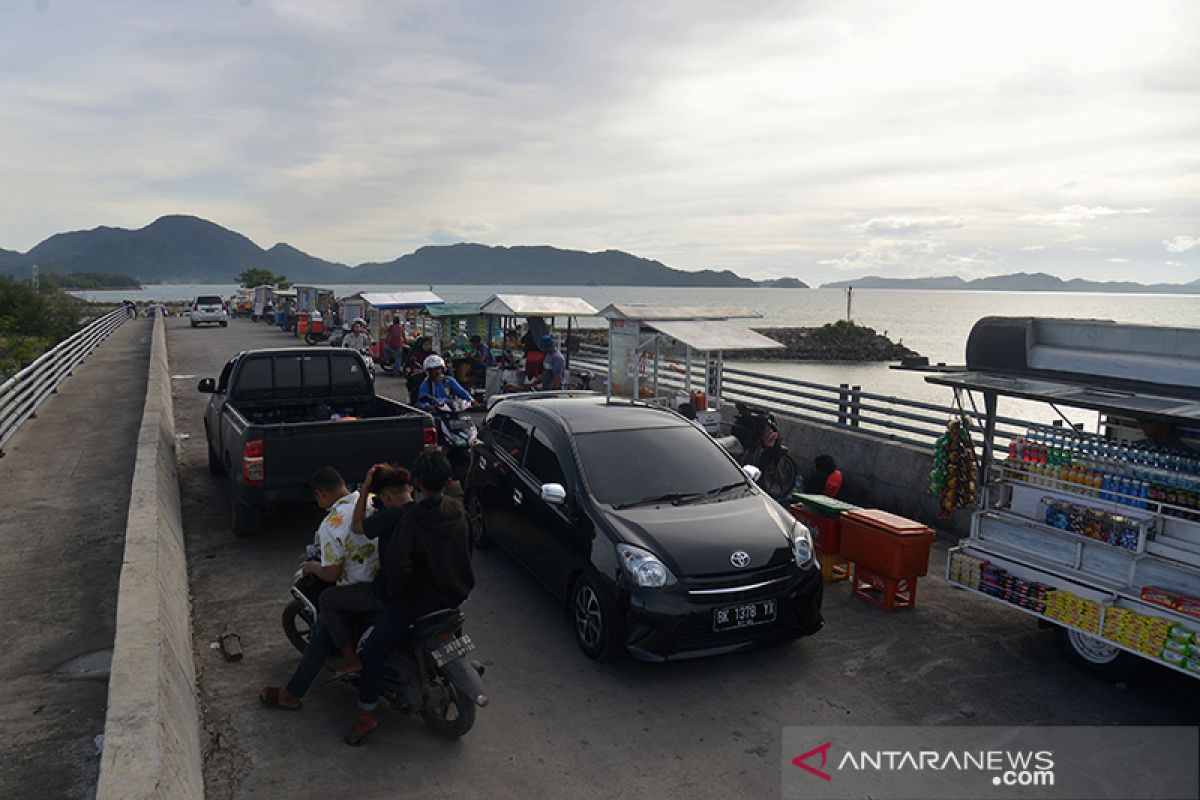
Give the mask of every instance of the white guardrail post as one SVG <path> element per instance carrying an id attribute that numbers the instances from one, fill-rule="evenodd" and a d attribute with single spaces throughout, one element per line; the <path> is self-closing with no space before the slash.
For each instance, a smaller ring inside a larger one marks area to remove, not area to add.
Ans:
<path id="1" fill-rule="evenodd" d="M 0 385 L 0 457 L 4 454 L 4 446 L 26 420 L 36 417 L 37 410 L 46 399 L 55 392 L 60 383 L 106 338 L 130 316 L 125 309 L 118 309 L 96 319 L 52 348 Z"/>

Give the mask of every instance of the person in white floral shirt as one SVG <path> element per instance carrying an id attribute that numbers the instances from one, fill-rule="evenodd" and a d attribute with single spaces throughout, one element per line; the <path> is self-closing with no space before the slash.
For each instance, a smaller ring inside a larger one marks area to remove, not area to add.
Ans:
<path id="1" fill-rule="evenodd" d="M 352 530 L 352 521 L 359 494 L 349 491 L 342 476 L 331 466 L 317 471 L 309 481 L 317 504 L 327 512 L 315 536 L 321 560 L 306 562 L 301 569 L 305 572 L 334 585 L 320 595 L 320 610 L 305 653 L 286 688 L 266 687 L 260 691 L 260 701 L 269 707 L 299 709 L 301 698 L 335 649 L 341 652 L 345 660 L 336 675 L 352 674 L 362 668 L 354 648 L 352 622 L 355 614 L 378 612 L 384 606 L 369 587 L 379 570 L 378 543 Z"/>

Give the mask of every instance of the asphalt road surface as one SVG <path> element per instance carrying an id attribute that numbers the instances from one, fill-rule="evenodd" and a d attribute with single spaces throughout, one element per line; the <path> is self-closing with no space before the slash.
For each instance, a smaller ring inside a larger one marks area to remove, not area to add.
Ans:
<path id="1" fill-rule="evenodd" d="M 1198 724 L 1200 682 L 1153 666 L 1129 686 L 1108 684 L 1079 673 L 1058 656 L 1052 633 L 1020 613 L 948 586 L 940 577 L 947 543 L 939 541 L 914 609 L 888 613 L 851 596 L 845 582 L 826 586 L 825 629 L 807 640 L 750 653 L 661 665 L 630 662 L 595 664 L 578 652 L 568 622 L 555 603 L 510 558 L 497 550 L 476 553 L 477 587 L 469 602 L 467 628 L 488 668 L 484 681 L 492 703 L 479 711 L 475 729 L 458 743 L 443 742 L 416 720 L 383 709 L 381 726 L 359 750 L 340 743 L 355 714 L 355 693 L 345 685 L 315 685 L 299 713 L 263 709 L 256 698 L 259 687 L 285 682 L 298 658 L 279 625 L 291 577 L 320 517 L 316 507 L 290 509 L 269 518 L 262 535 L 240 540 L 230 532 L 226 479 L 207 476 L 202 413 L 207 397 L 194 391 L 197 378 L 216 375 L 227 358 L 239 350 L 290 345 L 299 341 L 263 324 L 234 319 L 228 328 L 189 329 L 186 319 L 168 319 L 170 364 L 174 380 L 177 431 L 191 436 L 180 443 L 180 479 L 193 597 L 194 631 L 206 739 L 205 774 L 208 797 L 442 796 L 616 798 L 779 797 L 782 758 L 781 727 L 789 725 L 906 724 Z M 222 630 L 238 632 L 246 657 L 229 664 L 209 645 Z M 380 392 L 404 399 L 401 381 L 381 375 Z"/>

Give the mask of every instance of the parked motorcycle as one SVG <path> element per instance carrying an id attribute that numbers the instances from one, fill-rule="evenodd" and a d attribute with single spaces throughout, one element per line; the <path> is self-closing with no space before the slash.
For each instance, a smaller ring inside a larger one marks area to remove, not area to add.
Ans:
<path id="1" fill-rule="evenodd" d="M 738 458 L 739 464 L 757 466 L 763 472 L 758 483 L 772 497 L 781 498 L 791 492 L 795 484 L 796 465 L 783 441 L 772 411 L 736 402 L 737 415 L 732 425 L 732 433 L 742 449 Z"/>
<path id="2" fill-rule="evenodd" d="M 451 740 L 461 739 L 473 726 L 477 707 L 484 707 L 488 702 L 481 679 L 484 672 L 483 665 L 464 657 L 476 648 L 470 637 L 461 631 L 466 617 L 461 609 L 450 608 L 437 611 L 420 618 L 396 646 L 386 662 L 382 697 L 398 712 L 419 716 L 434 733 Z M 320 593 L 332 585 L 298 570 L 291 591 L 293 598 L 283 611 L 283 628 L 290 642 L 303 654 L 317 618 Z M 305 561 L 319 559 L 316 545 L 308 545 Z M 357 641 L 359 652 L 372 631 L 368 626 Z M 357 686 L 358 675 L 349 675 L 339 680 Z"/>
<path id="3" fill-rule="evenodd" d="M 325 342 L 329 342 L 330 346 L 339 347 L 346 332 L 342 327 L 326 323 L 322 321 L 311 321 L 305 333 L 305 342 L 309 345 L 315 345 Z"/>
<path id="4" fill-rule="evenodd" d="M 431 414 L 436 420 L 440 446 L 445 450 L 455 479 L 461 481 L 465 476 L 470 463 L 472 449 L 477 440 L 478 432 L 474 422 L 465 412 L 475 404 L 460 398 L 444 401 L 438 401 L 428 395 L 424 395 L 418 399 L 417 405 Z"/>

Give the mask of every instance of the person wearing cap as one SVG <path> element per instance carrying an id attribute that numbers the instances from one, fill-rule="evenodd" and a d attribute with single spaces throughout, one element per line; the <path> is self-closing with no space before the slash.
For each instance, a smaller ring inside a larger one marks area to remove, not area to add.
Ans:
<path id="1" fill-rule="evenodd" d="M 362 352 L 369 352 L 372 343 L 371 338 L 366 329 L 366 322 L 361 318 L 357 318 L 353 321 L 351 332 L 343 337 L 343 347 L 352 348 Z"/>
<path id="2" fill-rule="evenodd" d="M 446 375 L 446 365 L 441 356 L 435 354 L 427 357 L 423 364 L 426 377 L 421 383 L 418 392 L 418 405 L 430 403 L 430 398 L 434 404 L 440 404 L 449 400 L 452 395 L 471 403 L 472 397 L 468 391 L 454 378 Z"/>
<path id="3" fill-rule="evenodd" d="M 543 369 L 540 381 L 540 388 L 544 390 L 557 390 L 563 388 L 566 366 L 566 362 L 564 356 L 556 350 L 553 335 L 545 334 L 540 338 L 539 343 L 540 348 L 543 353 Z"/>

